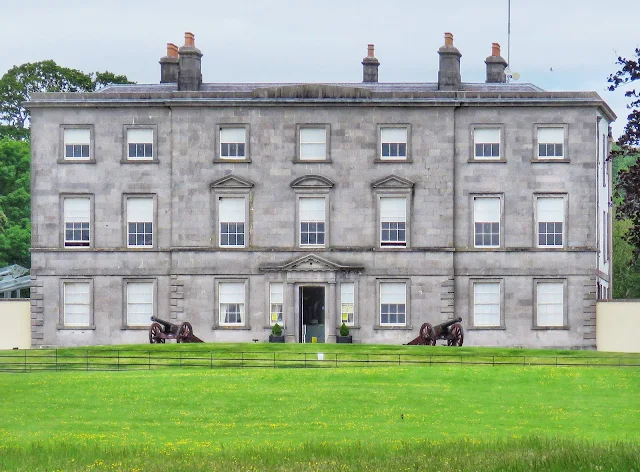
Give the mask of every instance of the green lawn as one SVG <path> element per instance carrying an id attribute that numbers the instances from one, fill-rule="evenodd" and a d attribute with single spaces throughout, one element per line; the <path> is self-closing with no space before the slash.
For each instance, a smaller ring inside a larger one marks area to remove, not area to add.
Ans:
<path id="1" fill-rule="evenodd" d="M 348 367 L 317 369 L 160 369 L 114 372 L 36 372 L 29 374 L 0 374 L 0 470 L 422 470 L 640 470 L 640 370 L 636 367 L 567 367 L 456 365 L 392 365 L 380 367 Z M 350 352 L 333 345 L 315 346 L 285 345 L 277 352 Z M 206 346 L 237 351 L 239 347 L 248 352 L 279 348 L 263 345 Z M 502 351 L 467 348 L 458 351 L 472 357 L 510 353 Z M 203 345 L 171 346 L 156 349 L 168 353 L 198 351 Z M 395 349 L 425 349 L 420 347 L 365 347 L 370 353 Z M 601 354 L 570 351 L 574 358 Z"/>

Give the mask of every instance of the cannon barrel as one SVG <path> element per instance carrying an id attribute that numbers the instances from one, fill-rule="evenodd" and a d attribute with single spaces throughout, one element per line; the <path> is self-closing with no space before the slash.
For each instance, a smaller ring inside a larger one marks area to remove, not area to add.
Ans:
<path id="1" fill-rule="evenodd" d="M 160 324 L 164 327 L 165 332 L 170 332 L 175 326 L 177 329 L 177 326 L 171 323 L 161 319 L 154 316 L 151 316 L 151 321 L 156 322 Z"/>
<path id="2" fill-rule="evenodd" d="M 442 323 L 433 327 L 437 329 L 438 330 L 443 330 L 450 327 L 451 326 L 456 323 L 462 322 L 462 318 L 458 316 L 458 318 Z"/>

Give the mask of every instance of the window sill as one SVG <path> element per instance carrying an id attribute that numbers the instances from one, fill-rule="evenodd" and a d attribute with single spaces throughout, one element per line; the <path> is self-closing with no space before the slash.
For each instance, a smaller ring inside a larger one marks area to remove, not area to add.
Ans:
<path id="1" fill-rule="evenodd" d="M 333 160 L 329 159 L 307 159 L 309 160 L 296 158 L 291 161 L 295 164 L 331 164 Z"/>
<path id="2" fill-rule="evenodd" d="M 67 245 L 63 246 L 64 250 L 79 251 L 92 251 L 93 249 L 93 247 L 89 246 L 65 246 Z"/>
<path id="3" fill-rule="evenodd" d="M 58 159 L 57 163 L 60 164 L 96 164 L 96 162 L 95 158 L 91 158 L 89 159 Z"/>
<path id="4" fill-rule="evenodd" d="M 211 328 L 214 330 L 231 330 L 229 331 L 236 330 L 251 330 L 251 326 L 222 326 L 218 325 Z"/>
<path id="5" fill-rule="evenodd" d="M 154 158 L 152 159 L 123 159 L 119 162 L 122 164 L 159 164 L 159 160 L 158 158 Z"/>
<path id="6" fill-rule="evenodd" d="M 374 163 L 379 164 L 409 164 L 413 163 L 411 158 L 397 159 L 382 159 L 378 157 L 378 158 L 374 159 Z"/>
<path id="7" fill-rule="evenodd" d="M 78 326 L 68 326 L 60 324 L 57 324 L 56 327 L 57 330 L 66 330 L 79 331 L 94 330 L 96 329 L 95 325 L 90 325 L 82 327 Z"/>
<path id="8" fill-rule="evenodd" d="M 126 250 L 131 251 L 131 250 L 136 251 L 152 251 L 156 249 L 155 247 L 151 246 L 128 246 L 127 245 Z"/>
<path id="9" fill-rule="evenodd" d="M 411 326 L 392 326 L 374 325 L 373 328 L 374 332 L 376 330 L 391 330 L 408 331 L 412 331 L 414 328 Z"/>
<path id="10" fill-rule="evenodd" d="M 467 161 L 469 163 L 507 163 L 507 160 L 504 158 L 493 159 L 489 158 L 472 158 Z"/>
<path id="11" fill-rule="evenodd" d="M 534 326 L 533 325 L 532 330 L 537 331 L 563 331 L 570 330 L 570 326 L 552 326 L 546 327 L 542 326 Z"/>
<path id="12" fill-rule="evenodd" d="M 376 249 L 378 250 L 383 251 L 391 250 L 389 251 L 400 251 L 409 249 L 411 248 L 407 245 L 403 246 L 380 246 Z"/>
<path id="13" fill-rule="evenodd" d="M 138 326 L 122 325 L 120 329 L 123 330 L 149 330 L 149 327 L 151 326 Z"/>
<path id="14" fill-rule="evenodd" d="M 570 163 L 570 160 L 567 158 L 535 158 L 531 160 L 531 163 Z"/>
<path id="15" fill-rule="evenodd" d="M 253 161 L 249 158 L 243 158 L 227 159 L 216 157 L 211 161 L 215 164 L 217 164 L 232 163 L 230 164 L 239 163 L 250 163 Z"/>

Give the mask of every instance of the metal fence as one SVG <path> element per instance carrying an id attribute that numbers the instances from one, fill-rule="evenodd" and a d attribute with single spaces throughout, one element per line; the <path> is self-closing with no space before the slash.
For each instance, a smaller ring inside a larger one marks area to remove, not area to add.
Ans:
<path id="1" fill-rule="evenodd" d="M 570 356 L 490 355 L 407 353 L 318 352 L 224 351 L 207 350 L 195 351 L 126 350 L 55 350 L 22 350 L 0 351 L 0 372 L 68 371 L 73 370 L 96 371 L 116 371 L 151 370 L 171 368 L 188 369 L 246 368 L 324 368 L 445 365 L 537 366 L 563 367 L 572 366 L 595 367 L 640 367 L 640 357 L 612 356 Z"/>

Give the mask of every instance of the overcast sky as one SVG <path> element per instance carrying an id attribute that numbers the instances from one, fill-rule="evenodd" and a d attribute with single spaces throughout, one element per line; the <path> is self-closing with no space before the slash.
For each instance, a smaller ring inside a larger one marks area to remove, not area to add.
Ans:
<path id="1" fill-rule="evenodd" d="M 507 58 L 507 0 L 460 0 L 454 1 L 414 0 L 324 0 L 320 1 L 290 0 L 249 1 L 245 0 L 112 0 L 106 1 L 84 0 L 0 0 L 4 44 L 0 54 L 0 74 L 19 64 L 51 59 L 62 65 L 86 71 L 107 70 L 125 75 L 139 83 L 158 83 L 160 76 L 158 59 L 166 53 L 166 42 L 184 45 L 184 31 L 195 33 L 197 47 L 203 52 L 202 72 L 204 82 L 358 82 L 362 80 L 362 59 L 366 54 L 368 43 L 375 43 L 375 55 L 380 60 L 379 82 L 437 82 L 438 54 L 445 31 L 453 33 L 455 46 L 462 52 L 462 79 L 466 82 L 483 82 L 485 78 L 485 58 L 490 54 L 492 41 L 502 44 L 503 57 Z M 520 73 L 520 81 L 533 83 L 546 90 L 589 90 L 598 92 L 612 107 L 619 117 L 613 129 L 616 136 L 621 132 L 628 114 L 622 92 L 606 92 L 606 77 L 616 69 L 615 62 L 618 55 L 629 57 L 640 44 L 640 31 L 635 26 L 640 15 L 640 0 L 614 4 L 598 0 L 511 0 L 511 69 Z"/>

